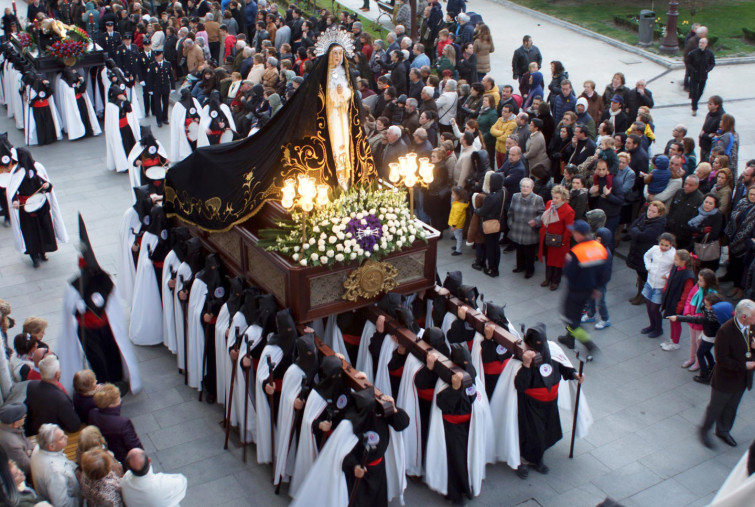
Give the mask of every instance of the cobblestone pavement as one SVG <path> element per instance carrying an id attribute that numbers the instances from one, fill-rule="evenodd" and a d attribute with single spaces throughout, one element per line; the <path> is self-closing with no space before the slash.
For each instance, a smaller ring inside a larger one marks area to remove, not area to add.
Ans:
<path id="1" fill-rule="evenodd" d="M 681 351 L 663 352 L 657 343 L 637 333 L 647 320 L 643 309 L 625 303 L 634 290 L 634 276 L 617 257 L 607 297 L 613 327 L 592 334 L 604 353 L 586 368 L 587 380 L 584 390 L 596 419 L 588 438 L 577 442 L 574 460 L 567 459 L 570 421 L 563 420 L 565 438 L 545 455 L 551 470 L 545 477 L 535 473 L 523 482 L 504 464 L 489 466 L 482 493 L 474 505 L 594 505 L 608 495 L 628 506 L 675 505 L 706 505 L 755 435 L 755 404 L 751 395 L 744 396 L 732 435 L 741 443 L 735 450 L 720 444 L 714 451 L 703 448 L 696 439 L 695 426 L 700 422 L 710 389 L 691 381 L 692 374 L 678 367 L 685 358 L 688 335 L 685 329 Z M 185 473 L 191 486 L 184 505 L 274 505 L 287 503 L 287 495 L 274 496 L 270 467 L 257 465 L 252 447 L 248 463 L 242 463 L 240 449 L 233 440 L 229 451 L 223 451 L 222 408 L 197 401 L 197 393 L 185 387 L 177 372 L 175 360 L 163 347 L 137 347 L 145 391 L 125 398 L 123 413 L 131 418 L 157 470 Z M 83 213 L 98 258 L 105 269 L 115 274 L 120 215 L 132 204 L 126 175 L 106 172 L 104 136 L 31 149 L 35 157 L 47 168 L 57 193 L 71 238 L 77 238 L 76 213 Z M 470 5 L 494 26 L 496 49 L 493 62 L 502 83 L 509 74 L 510 56 L 523 32 L 530 32 L 548 60 L 559 54 L 577 82 L 590 77 L 605 85 L 615 70 L 625 70 L 631 79 L 654 77 L 665 70 L 649 62 L 629 63 L 623 51 L 505 9 L 492 2 L 479 0 Z M 64 245 L 35 271 L 28 260 L 13 250 L 10 230 L 0 228 L 0 296 L 13 304 L 13 315 L 19 323 L 32 314 L 49 320 L 48 339 L 54 348 L 58 333 L 64 285 L 76 270 L 74 242 Z M 439 273 L 462 268 L 466 282 L 476 284 L 487 299 L 506 304 L 507 316 L 516 323 L 546 322 L 551 339 L 561 331 L 557 310 L 564 290 L 553 293 L 538 287 L 543 266 L 537 265 L 536 277 L 528 281 L 511 273 L 512 255 L 502 255 L 501 277 L 493 280 L 469 268 L 474 256 L 468 248 L 461 257 L 450 257 L 450 242 L 444 239 L 439 250 Z M 659 140 L 665 143 L 674 124 L 684 122 L 694 134 L 702 123 L 702 117 L 690 118 L 687 106 L 673 106 L 685 102 L 671 72 L 651 85 L 661 108 L 654 111 Z M 742 85 L 751 65 L 720 67 L 713 72 L 707 92 L 745 99 L 753 92 Z M 740 159 L 744 161 L 755 156 L 754 135 L 755 100 L 747 99 L 726 106 L 736 116 L 742 143 Z M 404 497 L 409 505 L 442 501 L 425 486 L 411 481 Z M 8 130 L 12 143 L 22 145 L 22 135 L 2 113 L 0 131 Z M 169 131 L 153 127 L 157 137 L 168 146 Z"/>

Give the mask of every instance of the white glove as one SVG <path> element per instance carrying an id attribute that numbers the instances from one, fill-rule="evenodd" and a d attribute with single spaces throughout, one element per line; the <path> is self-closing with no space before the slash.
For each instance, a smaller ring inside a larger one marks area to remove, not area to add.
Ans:
<path id="1" fill-rule="evenodd" d="M 146 84 L 146 82 L 145 81 L 141 81 L 140 84 L 143 88 Z"/>

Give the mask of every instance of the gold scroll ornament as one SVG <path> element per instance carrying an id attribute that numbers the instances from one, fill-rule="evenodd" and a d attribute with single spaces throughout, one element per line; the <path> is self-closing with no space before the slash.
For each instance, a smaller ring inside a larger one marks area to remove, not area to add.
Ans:
<path id="1" fill-rule="evenodd" d="M 387 262 L 371 260 L 368 260 L 364 265 L 352 271 L 344 282 L 345 293 L 342 295 L 342 299 L 354 302 L 360 297 L 366 299 L 370 299 L 394 289 L 398 284 L 395 278 L 398 274 L 398 269 Z"/>

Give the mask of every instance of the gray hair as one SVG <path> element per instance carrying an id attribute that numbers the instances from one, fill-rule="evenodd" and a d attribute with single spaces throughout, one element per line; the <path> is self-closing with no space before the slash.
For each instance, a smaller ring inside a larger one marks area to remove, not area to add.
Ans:
<path id="1" fill-rule="evenodd" d="M 183 37 L 184 37 L 189 33 L 189 29 L 187 27 L 183 27 L 179 29 L 178 33 Z"/>
<path id="2" fill-rule="evenodd" d="M 434 87 L 430 86 L 425 86 L 424 88 L 423 86 L 422 92 L 432 98 L 434 97 Z"/>
<path id="3" fill-rule="evenodd" d="M 278 61 L 277 59 L 273 57 L 269 57 L 267 60 L 267 63 L 272 66 L 275 67 L 279 66 L 278 65 Z"/>
<path id="4" fill-rule="evenodd" d="M 394 125 L 392 125 L 387 129 L 388 133 L 389 133 L 395 136 L 401 136 L 401 130 L 398 126 Z"/>
<path id="5" fill-rule="evenodd" d="M 457 89 L 457 81 L 451 79 L 446 82 L 444 89 L 446 91 L 455 92 Z"/>
<path id="6" fill-rule="evenodd" d="M 699 178 L 693 174 L 692 175 L 688 175 L 686 178 L 686 180 L 694 181 L 695 183 L 699 184 Z"/>
<path id="7" fill-rule="evenodd" d="M 50 423 L 46 423 L 41 425 L 38 431 L 37 438 L 37 442 L 40 448 L 44 450 L 49 450 L 50 446 L 54 443 L 55 439 L 56 432 L 61 429 L 58 425 Z"/>
<path id="8" fill-rule="evenodd" d="M 412 42 L 413 42 L 411 38 L 407 36 L 403 38 L 401 42 L 404 43 L 408 43 L 410 48 L 411 46 L 412 48 Z"/>
<path id="9" fill-rule="evenodd" d="M 464 13 L 460 13 L 457 17 L 458 21 L 462 23 L 466 23 L 470 21 L 470 17 L 466 14 Z"/>
<path id="10" fill-rule="evenodd" d="M 195 45 L 195 41 L 187 38 L 187 39 L 184 40 L 184 44 L 190 47 Z M 201 41 L 201 38 L 200 39 Z"/>
<path id="11" fill-rule="evenodd" d="M 209 12 L 205 14 L 205 21 L 213 21 L 214 19 L 213 13 Z"/>
<path id="12" fill-rule="evenodd" d="M 374 41 L 373 44 L 379 46 L 380 49 L 383 49 L 385 46 L 384 40 L 378 39 Z"/>
<path id="13" fill-rule="evenodd" d="M 57 358 L 53 354 L 48 354 L 45 358 L 40 361 L 39 364 L 40 375 L 43 380 L 54 380 L 56 375 L 60 372 L 60 364 Z"/>
<path id="14" fill-rule="evenodd" d="M 357 28 L 362 29 L 363 26 L 361 22 L 357 21 L 356 21 L 352 24 L 352 28 Z"/>
<path id="15" fill-rule="evenodd" d="M 735 315 L 738 320 L 749 317 L 755 310 L 755 302 L 749 299 L 743 299 L 736 304 L 735 311 Z"/>
<path id="16" fill-rule="evenodd" d="M 254 53 L 254 52 L 252 48 L 247 46 L 248 47 L 244 47 L 242 53 L 244 57 L 249 57 L 253 55 Z"/>
<path id="17" fill-rule="evenodd" d="M 389 32 L 386 36 L 386 40 L 391 39 L 394 41 L 396 40 L 396 33 L 394 32 Z"/>
<path id="18" fill-rule="evenodd" d="M 417 137 L 423 140 L 427 140 L 428 136 L 426 129 L 419 127 L 414 131 L 413 136 Z"/>
<path id="19" fill-rule="evenodd" d="M 520 189 L 522 185 L 526 183 L 533 187 L 534 189 L 534 182 L 531 178 L 527 177 L 520 179 Z"/>
<path id="20" fill-rule="evenodd" d="M 407 107 L 408 106 L 411 106 L 416 108 L 418 105 L 418 101 L 414 98 L 408 98 L 406 102 Z"/>

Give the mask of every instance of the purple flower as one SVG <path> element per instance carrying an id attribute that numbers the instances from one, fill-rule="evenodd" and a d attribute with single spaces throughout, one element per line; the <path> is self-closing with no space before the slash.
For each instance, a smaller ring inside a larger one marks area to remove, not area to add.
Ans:
<path id="1" fill-rule="evenodd" d="M 368 214 L 361 219 L 353 218 L 348 222 L 346 232 L 352 233 L 352 238 L 356 239 L 361 248 L 366 251 L 373 252 L 374 247 L 379 241 L 382 236 L 382 225 L 379 219 L 373 214 Z"/>

